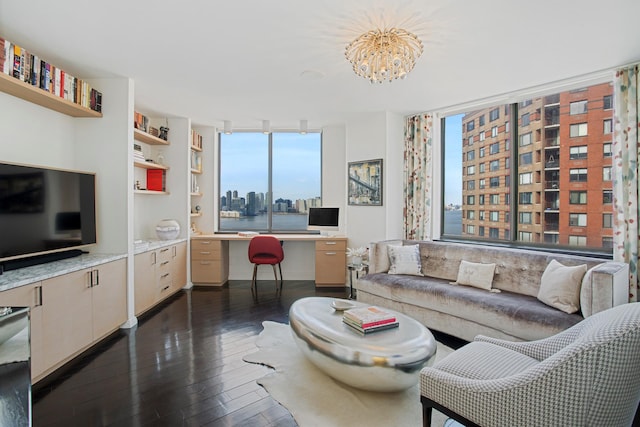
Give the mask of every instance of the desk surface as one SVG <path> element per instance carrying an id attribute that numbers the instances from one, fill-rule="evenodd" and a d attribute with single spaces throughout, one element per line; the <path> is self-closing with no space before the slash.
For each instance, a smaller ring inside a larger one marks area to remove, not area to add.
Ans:
<path id="1" fill-rule="evenodd" d="M 267 234 L 283 241 L 301 241 L 342 240 L 347 240 L 347 236 L 324 236 L 317 234 Z M 227 234 L 219 233 L 221 234 L 204 234 L 191 236 L 192 241 L 196 239 L 211 240 L 234 241 L 239 240 L 250 240 L 253 236 L 240 236 L 240 235 L 231 233 Z"/>

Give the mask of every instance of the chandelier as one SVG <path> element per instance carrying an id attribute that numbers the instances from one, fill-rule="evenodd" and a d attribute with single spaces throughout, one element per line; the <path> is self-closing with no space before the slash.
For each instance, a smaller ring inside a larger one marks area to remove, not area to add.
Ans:
<path id="1" fill-rule="evenodd" d="M 373 30 L 363 34 L 347 45 L 345 51 L 345 56 L 351 63 L 356 74 L 367 79 L 372 83 L 381 83 L 386 80 L 390 82 L 395 79 L 404 79 L 409 72 L 414 68 L 415 62 L 423 52 L 423 44 L 417 36 L 403 29 L 393 28 L 387 30 Z"/>

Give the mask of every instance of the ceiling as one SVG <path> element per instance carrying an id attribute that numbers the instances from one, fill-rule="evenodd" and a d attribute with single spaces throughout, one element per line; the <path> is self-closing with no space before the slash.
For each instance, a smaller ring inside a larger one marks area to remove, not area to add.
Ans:
<path id="1" fill-rule="evenodd" d="M 0 35 L 80 77 L 130 77 L 134 80 L 136 108 L 152 116 L 190 117 L 195 124 L 221 126 L 223 120 L 231 120 L 235 128 L 260 128 L 263 119 L 269 119 L 274 129 L 297 128 L 300 119 L 308 119 L 310 129 L 345 122 L 353 114 L 388 111 L 404 115 L 433 110 L 640 61 L 639 22 L 640 0 L 577 1 L 539 0 L 533 3 L 510 0 L 403 0 L 270 0 L 209 1 L 205 0 L 119 0 L 99 1 L 71 0 L 43 1 L 0 0 Z M 347 43 L 371 28 L 399 26 L 417 34 L 424 43 L 424 53 L 406 80 L 374 85 L 354 74 L 343 53 Z"/>

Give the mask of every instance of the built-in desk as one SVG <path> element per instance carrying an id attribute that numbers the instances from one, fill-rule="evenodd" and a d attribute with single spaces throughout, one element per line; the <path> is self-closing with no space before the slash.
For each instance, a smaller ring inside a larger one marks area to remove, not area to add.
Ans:
<path id="1" fill-rule="evenodd" d="M 222 286 L 228 281 L 229 273 L 229 241 L 250 241 L 253 236 L 242 236 L 235 234 L 210 234 L 191 236 L 191 281 L 197 285 Z M 315 282 L 317 287 L 329 287 L 344 286 L 346 281 L 346 255 L 347 237 L 323 236 L 316 234 L 272 234 L 281 241 L 309 242 L 315 244 Z"/>

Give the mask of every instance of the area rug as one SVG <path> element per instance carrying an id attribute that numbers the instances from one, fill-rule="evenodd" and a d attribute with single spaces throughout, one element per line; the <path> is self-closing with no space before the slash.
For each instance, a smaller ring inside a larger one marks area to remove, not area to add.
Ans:
<path id="1" fill-rule="evenodd" d="M 309 361 L 296 346 L 290 331 L 289 325 L 265 320 L 263 324 L 264 329 L 257 338 L 256 343 L 258 351 L 244 356 L 243 360 L 250 363 L 263 364 L 275 370 L 256 381 L 267 390 L 272 397 L 289 410 L 300 427 L 328 426 L 422 426 L 422 413 L 420 401 L 419 384 L 403 392 L 386 393 L 368 392 L 350 387 L 335 380 L 325 374 Z M 435 410 L 432 418 L 432 426 L 442 427 L 446 418 Z M 438 343 L 436 360 L 440 359 L 451 352 L 450 348 Z"/>

